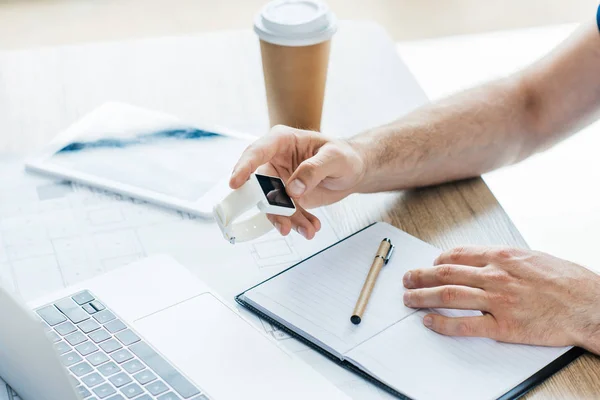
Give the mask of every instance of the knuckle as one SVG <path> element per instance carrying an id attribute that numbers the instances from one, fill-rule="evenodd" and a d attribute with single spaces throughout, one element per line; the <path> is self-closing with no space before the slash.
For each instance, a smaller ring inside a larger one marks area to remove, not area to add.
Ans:
<path id="1" fill-rule="evenodd" d="M 521 250 L 513 248 L 505 247 L 501 247 L 503 248 L 498 248 L 493 250 L 493 254 L 495 258 L 501 261 L 511 260 L 512 259 L 521 255 Z"/>
<path id="2" fill-rule="evenodd" d="M 270 131 L 271 134 L 284 134 L 288 132 L 292 129 L 294 129 L 288 126 L 280 124 L 276 124 L 278 125 L 273 126 Z"/>
<path id="3" fill-rule="evenodd" d="M 323 151 L 330 157 L 334 158 L 342 156 L 344 156 L 344 151 L 340 145 L 339 143 L 334 142 L 330 142 L 323 146 Z"/>
<path id="4" fill-rule="evenodd" d="M 308 160 L 303 163 L 301 171 L 299 174 L 306 180 L 306 179 L 310 180 L 311 179 L 316 175 L 316 171 L 319 167 L 316 162 L 311 160 Z"/>
<path id="5" fill-rule="evenodd" d="M 281 146 L 291 141 L 296 133 L 296 129 L 288 126 L 282 125 L 275 125 L 270 131 L 269 135 L 275 136 L 275 140 L 278 145 Z"/>
<path id="6" fill-rule="evenodd" d="M 451 263 L 459 261 L 462 257 L 468 253 L 468 250 L 464 247 L 456 247 L 448 252 L 446 257 Z"/>
<path id="7" fill-rule="evenodd" d="M 449 287 L 443 287 L 440 294 L 442 304 L 447 305 L 452 303 L 457 300 L 458 296 L 458 292 L 455 288 Z"/>
<path id="8" fill-rule="evenodd" d="M 456 328 L 456 334 L 459 336 L 471 336 L 473 333 L 473 329 L 471 325 L 465 322 L 459 322 Z"/>
<path id="9" fill-rule="evenodd" d="M 449 282 L 452 277 L 454 272 L 452 267 L 448 265 L 442 265 L 438 267 L 437 267 L 434 273 L 435 279 L 440 282 Z"/>

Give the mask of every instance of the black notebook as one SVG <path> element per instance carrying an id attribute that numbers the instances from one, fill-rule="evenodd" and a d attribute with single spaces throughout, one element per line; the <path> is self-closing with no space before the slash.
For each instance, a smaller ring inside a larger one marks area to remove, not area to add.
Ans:
<path id="1" fill-rule="evenodd" d="M 429 311 L 454 316 L 480 315 L 479 311 L 433 310 L 414 310 L 404 306 L 402 278 L 405 272 L 411 269 L 432 266 L 439 250 L 385 223 L 376 223 L 360 231 L 244 292 L 235 298 L 238 302 L 339 363 L 402 398 L 427 399 L 453 398 L 462 399 L 478 399 L 517 398 L 580 355 L 583 350 L 576 348 L 554 348 L 500 343 L 489 339 L 446 337 L 433 332 L 423 326 L 422 319 Z M 350 317 L 378 246 L 384 237 L 390 238 L 396 249 L 393 257 L 381 272 L 360 325 L 351 324 Z"/>

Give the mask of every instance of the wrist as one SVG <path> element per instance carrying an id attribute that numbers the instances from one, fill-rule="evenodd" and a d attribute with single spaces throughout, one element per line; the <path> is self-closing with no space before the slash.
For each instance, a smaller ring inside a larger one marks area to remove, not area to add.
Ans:
<path id="1" fill-rule="evenodd" d="M 376 181 L 376 177 L 374 176 L 376 168 L 374 162 L 375 157 L 374 154 L 375 146 L 373 145 L 376 140 L 368 137 L 364 134 L 360 134 L 347 140 L 347 142 L 355 153 L 362 164 L 362 173 L 356 186 L 354 191 L 358 193 L 369 193 L 376 192 L 377 189 L 374 184 Z"/>
<path id="2" fill-rule="evenodd" d="M 586 321 L 582 324 L 580 329 L 575 334 L 574 344 L 596 354 L 600 354 L 600 276 L 596 275 L 593 284 L 594 299 L 590 305 L 588 312 L 583 313 L 586 317 Z"/>

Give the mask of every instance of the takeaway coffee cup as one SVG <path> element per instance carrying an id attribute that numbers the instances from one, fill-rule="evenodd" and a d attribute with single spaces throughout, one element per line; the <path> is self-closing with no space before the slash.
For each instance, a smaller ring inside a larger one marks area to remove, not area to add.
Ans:
<path id="1" fill-rule="evenodd" d="M 276 0 L 267 4 L 256 17 L 254 28 L 259 37 L 270 122 L 271 126 L 282 124 L 303 129 L 320 130 L 322 112 L 330 50 L 331 39 L 337 29 L 337 20 L 326 4 L 315 0 Z"/>

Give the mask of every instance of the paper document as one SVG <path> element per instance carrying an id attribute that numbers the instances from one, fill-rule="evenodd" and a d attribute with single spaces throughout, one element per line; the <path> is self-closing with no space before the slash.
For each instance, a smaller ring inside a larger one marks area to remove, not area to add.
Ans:
<path id="1" fill-rule="evenodd" d="M 322 228 L 314 240 L 309 241 L 294 233 L 285 238 L 274 232 L 252 242 L 232 245 L 225 241 L 216 225 L 186 214 L 157 207 L 120 196 L 92 190 L 79 185 L 55 181 L 24 173 L 22 160 L 12 157 L 2 157 L 0 161 L 0 180 L 4 187 L 0 194 L 0 285 L 20 294 L 25 300 L 31 300 L 101 274 L 151 254 L 162 253 L 170 254 L 212 287 L 226 300 L 238 307 L 233 298 L 243 290 L 275 274 L 339 240 L 326 213 L 320 209 L 315 212 L 322 221 Z M 275 338 L 283 346 L 303 359 L 355 399 L 388 398 L 380 389 L 341 368 L 266 322 L 247 312 L 243 311 L 257 326 Z M 0 397 L 4 394 L 0 385 Z"/>

